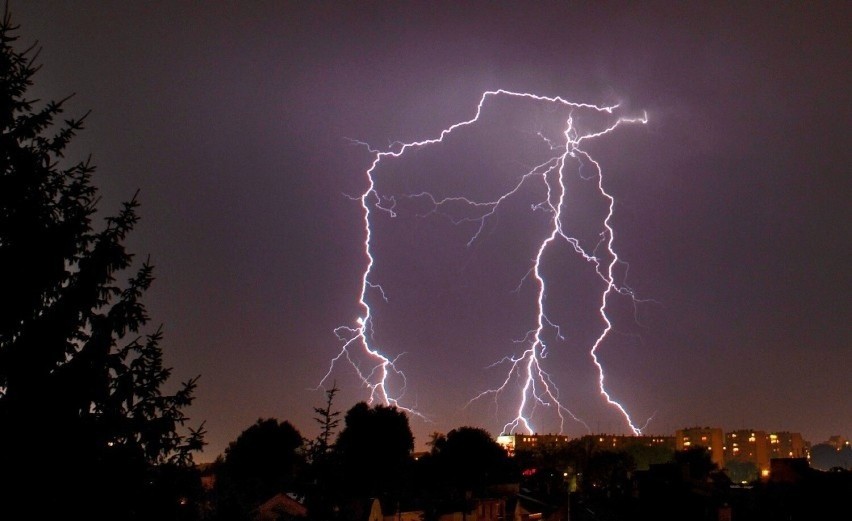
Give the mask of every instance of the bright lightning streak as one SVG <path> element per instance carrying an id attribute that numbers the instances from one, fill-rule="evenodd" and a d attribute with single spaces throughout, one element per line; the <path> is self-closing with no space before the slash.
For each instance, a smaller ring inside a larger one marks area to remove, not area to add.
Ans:
<path id="1" fill-rule="evenodd" d="M 598 372 L 599 392 L 607 403 L 618 410 L 633 433 L 641 433 L 624 406 L 611 396 L 605 385 L 605 372 L 597 353 L 613 327 L 606 311 L 613 292 L 637 301 L 631 289 L 616 283 L 614 271 L 620 260 L 614 248 L 614 231 L 610 222 L 613 215 L 614 199 L 604 188 L 601 166 L 581 147 L 581 143 L 609 134 L 624 124 L 647 123 L 647 114 L 634 118 L 619 118 L 602 130 L 578 135 L 572 116 L 568 117 L 563 135 L 565 140 L 559 145 L 538 133 L 556 155 L 528 171 L 509 191 L 490 201 L 477 201 L 461 196 L 437 198 L 428 192 L 407 195 L 408 198 L 424 198 L 431 203 L 433 213 L 452 203 L 466 205 L 481 212 L 479 216 L 454 219 L 455 223 L 474 221 L 480 224 L 468 242 L 469 246 L 478 239 L 488 219 L 493 217 L 502 203 L 514 195 L 531 179 L 541 179 L 547 192 L 544 200 L 532 209 L 547 211 L 551 216 L 548 235 L 540 244 L 529 272 L 537 285 L 537 323 L 523 341 L 529 345 L 519 356 L 505 357 L 494 365 L 509 364 L 507 375 L 499 387 L 482 392 L 468 403 L 490 395 L 496 400 L 515 378 L 522 382 L 520 400 L 513 419 L 504 425 L 503 432 L 510 433 L 520 428 L 534 433 L 530 418 L 537 407 L 553 407 L 560 419 L 560 430 L 564 429 L 566 416 L 589 427 L 560 401 L 558 389 L 541 364 L 548 353 L 544 333 L 552 328 L 561 339 L 560 327 L 548 318 L 546 310 L 547 283 L 542 271 L 545 253 L 556 241 L 565 241 L 584 260 L 594 264 L 596 273 L 604 284 L 598 310 L 604 326 L 588 352 Z M 374 209 L 395 216 L 395 198 L 381 198 L 376 188 L 375 174 L 382 162 L 401 157 L 409 150 L 437 144 L 454 131 L 479 121 L 485 102 L 492 97 L 503 96 L 610 114 L 619 107 L 570 102 L 560 97 L 551 97 L 501 90 L 483 92 L 473 117 L 444 128 L 437 137 L 408 143 L 396 142 L 386 151 L 375 150 L 364 143 L 373 155 L 372 163 L 366 171 L 367 187 L 358 199 L 363 210 L 364 250 L 366 265 L 361 277 L 361 288 L 358 302 L 362 311 L 354 327 L 342 326 L 334 331 L 343 344 L 339 353 L 333 358 L 320 386 L 329 379 L 337 363 L 345 359 L 354 369 L 362 384 L 369 389 L 369 401 L 392 405 L 422 417 L 419 412 L 399 403 L 405 391 L 406 377 L 394 360 L 384 355 L 373 343 L 373 315 L 368 296 L 375 292 L 387 301 L 383 288 L 370 280 L 374 264 L 371 216 Z M 578 240 L 563 231 L 563 210 L 566 195 L 565 168 L 569 161 L 585 162 L 593 167 L 599 193 L 609 203 L 599 243 L 590 251 L 583 248 Z M 356 349 L 368 360 L 369 367 L 364 370 L 352 355 Z M 392 380 L 402 382 L 396 392 L 390 389 Z M 604 247 L 604 257 L 595 253 Z"/>

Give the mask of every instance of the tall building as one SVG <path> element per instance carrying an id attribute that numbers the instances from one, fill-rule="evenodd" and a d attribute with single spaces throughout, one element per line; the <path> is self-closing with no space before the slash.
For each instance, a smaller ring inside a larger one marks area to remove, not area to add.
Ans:
<path id="1" fill-rule="evenodd" d="M 829 437 L 829 441 L 825 442 L 833 446 L 838 450 L 840 450 L 846 446 L 849 446 L 849 441 L 844 437 L 840 435 L 834 435 Z"/>
<path id="2" fill-rule="evenodd" d="M 808 444 L 799 433 L 781 431 L 769 434 L 770 448 L 770 458 L 808 458 Z"/>
<path id="3" fill-rule="evenodd" d="M 701 427 L 693 427 L 684 429 L 678 429 L 675 434 L 676 450 L 681 451 L 688 450 L 694 447 L 703 447 L 709 450 L 712 462 L 716 464 L 721 468 L 724 467 L 724 436 L 721 428 Z"/>
<path id="4" fill-rule="evenodd" d="M 770 467 L 770 437 L 765 431 L 748 429 L 731 431 L 725 434 L 724 457 L 726 462 L 732 461 L 753 463 L 757 468 L 760 476 L 765 477 L 769 475 Z"/>

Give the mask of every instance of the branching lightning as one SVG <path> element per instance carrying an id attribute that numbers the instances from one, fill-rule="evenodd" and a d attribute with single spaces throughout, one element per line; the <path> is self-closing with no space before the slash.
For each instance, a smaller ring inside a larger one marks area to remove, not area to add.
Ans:
<path id="1" fill-rule="evenodd" d="M 504 202 L 519 192 L 525 184 L 538 181 L 544 185 L 546 197 L 532 209 L 548 212 L 548 233 L 539 245 L 525 279 L 532 279 L 537 287 L 536 322 L 520 343 L 526 346 L 520 354 L 505 357 L 493 364 L 507 366 L 506 376 L 498 387 L 484 391 L 470 400 L 467 404 L 491 396 L 495 401 L 509 390 L 511 381 L 519 381 L 520 397 L 512 418 L 504 425 L 503 432 L 510 433 L 520 429 L 536 432 L 530 420 L 537 407 L 553 408 L 558 415 L 562 430 L 568 418 L 588 426 L 560 401 L 559 390 L 542 364 L 548 353 L 545 332 L 552 332 L 562 339 L 560 326 L 548 317 L 547 282 L 542 270 L 545 254 L 556 242 L 565 242 L 581 258 L 592 265 L 603 284 L 598 309 L 603 326 L 588 352 L 597 371 L 599 391 L 604 400 L 619 412 L 631 431 L 638 435 L 641 431 L 623 405 L 607 391 L 605 371 L 597 353 L 614 327 L 607 313 L 610 299 L 616 294 L 638 301 L 632 290 L 616 280 L 615 269 L 621 262 L 614 246 L 615 233 L 611 223 L 615 199 L 605 190 L 601 165 L 581 147 L 586 142 L 613 132 L 621 125 L 647 123 L 647 117 L 617 117 L 602 129 L 580 134 L 574 123 L 573 110 L 587 110 L 611 116 L 618 107 L 571 102 L 559 97 L 548 97 L 529 93 L 495 90 L 482 93 L 473 118 L 446 127 L 434 138 L 405 143 L 396 142 L 386 150 L 377 150 L 363 143 L 374 157 L 366 173 L 367 187 L 358 199 L 363 212 L 363 249 L 366 265 L 362 274 L 358 302 L 362 312 L 353 326 L 339 326 L 334 332 L 343 344 L 320 383 L 320 387 L 329 379 L 337 364 L 344 361 L 353 367 L 358 378 L 369 391 L 369 401 L 396 406 L 413 414 L 423 417 L 415 408 L 403 406 L 400 401 L 405 393 L 406 376 L 398 367 L 398 359 L 388 358 L 374 343 L 373 314 L 370 304 L 371 298 L 387 299 L 383 288 L 372 281 L 374 262 L 372 212 L 383 212 L 396 216 L 394 197 L 382 197 L 377 190 L 375 176 L 382 163 L 402 157 L 409 150 L 441 144 L 450 133 L 478 122 L 488 99 L 496 97 L 506 97 L 569 108 L 570 113 L 559 141 L 549 139 L 539 131 L 538 136 L 548 145 L 552 155 L 522 175 L 510 190 L 491 200 L 479 201 L 463 196 L 437 197 L 426 191 L 404 196 L 428 201 L 434 213 L 452 205 L 464 205 L 475 213 L 452 221 L 457 223 L 473 221 L 479 225 L 468 241 L 468 246 L 478 240 L 487 222 Z M 599 242 L 589 249 L 565 231 L 563 211 L 566 196 L 565 169 L 568 162 L 577 162 L 592 169 L 589 179 L 596 179 L 598 192 L 607 203 L 608 211 L 603 221 Z M 369 360 L 366 369 L 358 362 L 363 359 Z M 402 382 L 391 389 L 391 382 Z"/>

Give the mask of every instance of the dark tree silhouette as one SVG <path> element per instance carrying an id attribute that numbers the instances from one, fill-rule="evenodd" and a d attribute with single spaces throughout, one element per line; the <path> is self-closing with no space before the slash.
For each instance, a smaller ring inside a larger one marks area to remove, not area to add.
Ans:
<path id="1" fill-rule="evenodd" d="M 583 485 L 586 493 L 599 495 L 608 498 L 616 498 L 626 496 L 630 491 L 630 475 L 635 469 L 635 463 L 627 452 L 602 450 L 592 455 L 585 474 Z"/>
<path id="2" fill-rule="evenodd" d="M 333 515 L 331 500 L 335 495 L 333 491 L 335 484 L 333 480 L 334 470 L 333 448 L 332 437 L 340 422 L 339 416 L 341 412 L 332 410 L 334 398 L 339 390 L 335 384 L 325 392 L 326 400 L 324 407 L 314 407 L 314 411 L 318 415 L 313 418 L 320 426 L 320 432 L 317 437 L 309 442 L 309 454 L 310 465 L 306 468 L 305 479 L 305 503 L 312 519 L 330 519 Z"/>
<path id="3" fill-rule="evenodd" d="M 633 509 L 630 515 L 622 512 L 621 519 L 652 519 L 662 521 L 680 521 L 686 519 L 700 521 L 721 519 L 719 512 L 723 505 L 730 504 L 731 494 L 731 482 L 712 460 L 710 451 L 705 447 L 695 446 L 685 450 L 676 451 L 672 462 L 650 466 L 650 470 L 641 472 L 636 484 L 636 495 L 639 499 L 632 505 Z"/>
<path id="4" fill-rule="evenodd" d="M 633 444 L 629 444 L 624 447 L 624 451 L 632 457 L 636 465 L 636 470 L 648 470 L 651 465 L 670 462 L 674 460 L 675 449 L 662 446 L 649 446 L 639 443 Z"/>
<path id="5" fill-rule="evenodd" d="M 217 462 L 216 478 L 217 518 L 231 520 L 250 519 L 251 511 L 264 501 L 278 493 L 292 491 L 296 483 L 297 474 L 303 466 L 304 460 L 302 452 L 303 438 L 297 429 L 287 421 L 280 422 L 272 418 L 259 420 L 240 434 L 236 440 L 230 443 L 222 460 Z"/>
<path id="6" fill-rule="evenodd" d="M 827 471 L 837 468 L 852 470 L 852 447 L 847 445 L 839 448 L 827 443 L 821 443 L 814 445 L 811 450 L 810 466 L 816 469 Z"/>
<path id="7" fill-rule="evenodd" d="M 519 476 L 516 466 L 506 452 L 492 437 L 488 432 L 480 428 L 465 426 L 451 430 L 445 437 L 438 437 L 432 446 L 432 455 L 436 469 L 443 478 L 443 482 L 451 487 L 451 496 L 455 498 L 464 497 L 467 492 L 482 497 L 489 485 L 518 482 Z"/>
<path id="8" fill-rule="evenodd" d="M 146 261 L 123 286 L 115 281 L 119 273 L 132 266 L 132 257 L 121 244 L 137 222 L 135 196 L 99 230 L 95 229 L 97 191 L 91 180 L 94 169 L 88 160 L 67 166 L 62 154 L 76 133 L 82 129 L 83 118 L 58 122 L 65 101 L 41 103 L 26 96 L 37 69 L 35 47 L 16 51 L 17 30 L 7 9 L 0 24 L 0 335 L 0 489 L 0 518 L 33 508 L 32 492 L 51 498 L 38 504 L 38 517 L 51 518 L 61 512 L 62 518 L 113 519 L 175 518 L 176 512 L 163 512 L 161 476 L 175 483 L 174 471 L 191 469 L 191 454 L 203 446 L 201 428 L 182 433 L 197 380 L 192 378 L 171 395 L 160 392 L 171 373 L 163 364 L 160 329 L 148 335 L 139 332 L 150 319 L 140 298 L 152 281 L 152 266 Z M 185 501 L 164 502 L 175 509 Z"/>
<path id="9" fill-rule="evenodd" d="M 465 426 L 451 430 L 447 435 L 432 433 L 430 443 L 431 451 L 418 459 L 414 467 L 412 486 L 427 519 L 436 519 L 444 514 L 452 512 L 469 512 L 473 505 L 472 498 L 492 497 L 500 492 L 493 490 L 492 485 L 518 484 L 520 476 L 516 463 L 486 430 Z"/>
<path id="10" fill-rule="evenodd" d="M 387 505 L 396 505 L 403 492 L 407 472 L 412 461 L 411 455 L 414 447 L 414 440 L 406 414 L 395 407 L 380 405 L 372 407 L 361 401 L 346 412 L 345 424 L 336 441 L 334 454 L 339 466 L 339 490 L 344 500 L 378 497 Z"/>
<path id="11" fill-rule="evenodd" d="M 707 448 L 698 446 L 684 450 L 675 452 L 674 460 L 683 469 L 685 474 L 689 479 L 697 481 L 705 481 L 710 475 L 714 471 L 718 470 L 718 465 L 712 461 L 710 452 Z"/>
<path id="12" fill-rule="evenodd" d="M 724 473 L 734 482 L 739 483 L 749 483 L 757 481 L 760 476 L 757 464 L 751 461 L 739 460 L 730 460 L 725 463 Z"/>
<path id="13" fill-rule="evenodd" d="M 318 415 L 313 418 L 320 425 L 321 430 L 316 439 L 312 442 L 311 451 L 312 460 L 321 459 L 332 447 L 330 441 L 333 434 L 339 424 L 340 411 L 332 411 L 333 400 L 339 390 L 335 383 L 332 388 L 326 391 L 326 402 L 325 407 L 314 407 L 314 411 Z"/>

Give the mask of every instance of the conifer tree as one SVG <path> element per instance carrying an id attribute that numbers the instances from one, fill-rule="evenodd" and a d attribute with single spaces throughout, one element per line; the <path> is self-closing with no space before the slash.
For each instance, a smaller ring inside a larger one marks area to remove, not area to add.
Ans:
<path id="1" fill-rule="evenodd" d="M 332 448 L 331 439 L 334 432 L 339 424 L 339 419 L 340 411 L 332 411 L 333 400 L 339 390 L 335 382 L 332 388 L 326 391 L 326 400 L 325 407 L 314 407 L 314 411 L 318 415 L 313 418 L 320 426 L 321 430 L 316 439 L 311 442 L 311 453 L 312 459 L 321 459 Z"/>
<path id="2" fill-rule="evenodd" d="M 334 517 L 332 504 L 337 495 L 333 489 L 336 485 L 334 476 L 339 467 L 334 457 L 332 438 L 340 422 L 340 411 L 333 410 L 333 401 L 339 390 L 335 382 L 331 389 L 325 391 L 326 400 L 324 407 L 313 407 L 315 414 L 314 420 L 320 425 L 320 431 L 316 438 L 308 442 L 309 450 L 308 454 L 310 463 L 304 476 L 305 501 L 311 519 L 330 519 Z"/>
<path id="3" fill-rule="evenodd" d="M 172 395 L 161 391 L 172 371 L 164 365 L 160 329 L 145 333 L 149 317 L 140 298 L 153 281 L 152 265 L 146 260 L 127 277 L 120 274 L 133 268 L 133 257 L 122 244 L 138 220 L 135 195 L 101 226 L 96 226 L 98 195 L 92 180 L 94 167 L 88 159 L 70 164 L 63 155 L 85 118 L 59 120 L 66 100 L 42 103 L 26 96 L 38 69 L 36 46 L 18 50 L 17 29 L 7 8 L 0 24 L 0 470 L 0 519 L 22 507 L 37 508 L 42 519 L 61 512 L 63 518 L 112 519 L 154 519 L 180 504 L 174 489 L 164 490 L 164 479 L 176 482 L 175 471 L 192 467 L 192 454 L 203 446 L 203 430 L 188 427 L 185 409 L 192 403 L 197 377 L 182 383 Z M 30 501 L 35 492 L 50 500 L 35 504 Z"/>

